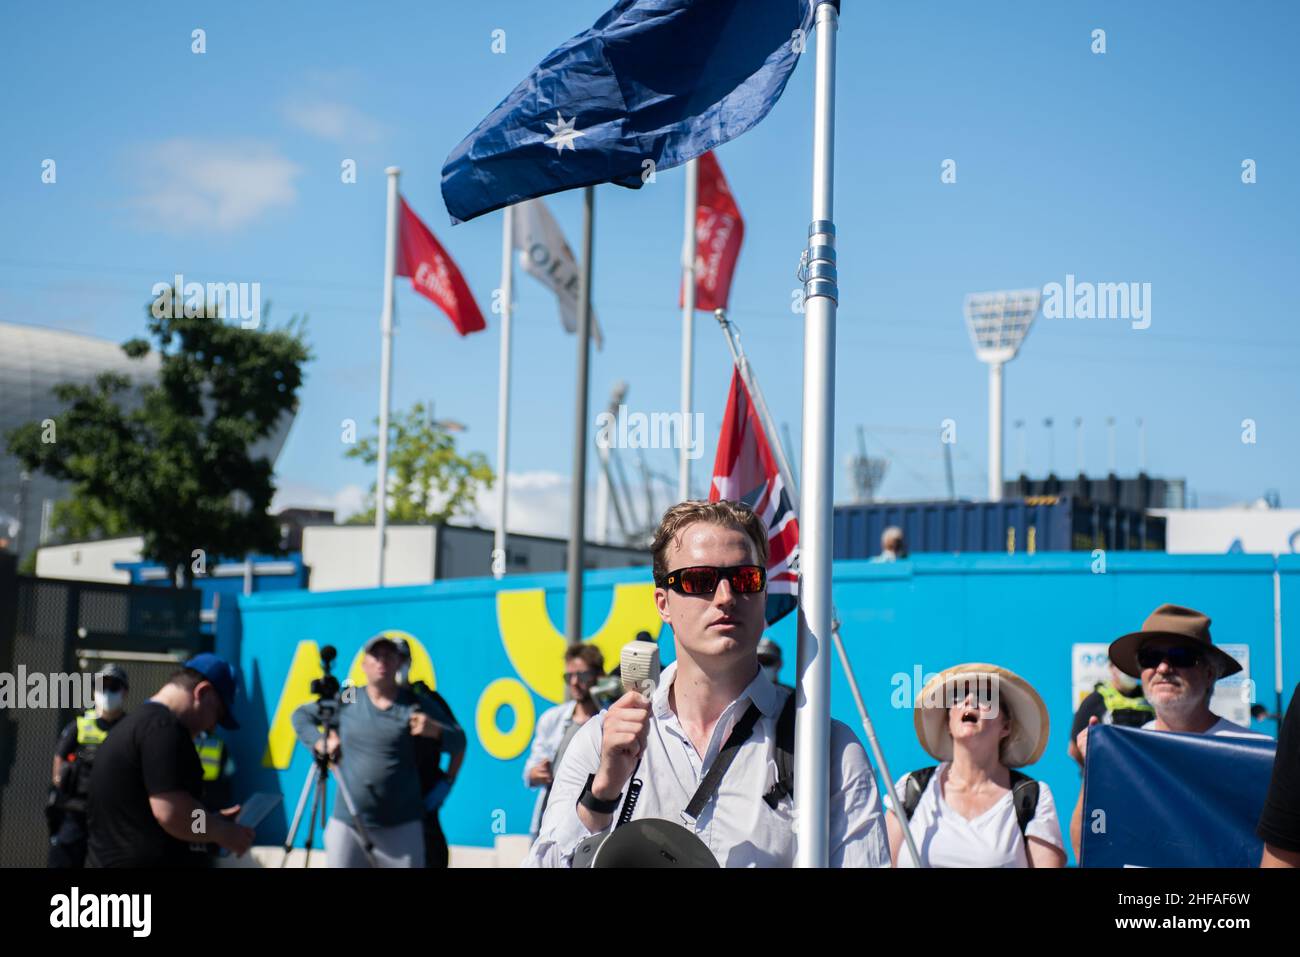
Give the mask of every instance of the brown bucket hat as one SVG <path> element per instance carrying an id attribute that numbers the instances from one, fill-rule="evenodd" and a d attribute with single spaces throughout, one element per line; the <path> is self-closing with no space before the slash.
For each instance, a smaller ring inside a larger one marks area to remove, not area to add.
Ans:
<path id="1" fill-rule="evenodd" d="M 1214 645 L 1210 633 L 1211 618 L 1193 609 L 1172 604 L 1162 604 L 1147 617 L 1141 630 L 1118 638 L 1109 647 L 1109 658 L 1122 672 L 1140 679 L 1142 670 L 1137 657 L 1139 649 L 1148 641 L 1154 639 L 1172 639 L 1199 649 L 1218 666 L 1220 678 L 1239 672 L 1243 667 L 1233 657 Z"/>

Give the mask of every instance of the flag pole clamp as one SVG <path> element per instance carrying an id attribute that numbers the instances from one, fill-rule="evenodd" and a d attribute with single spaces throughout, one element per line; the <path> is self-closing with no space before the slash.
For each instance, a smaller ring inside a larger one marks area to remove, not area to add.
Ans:
<path id="1" fill-rule="evenodd" d="M 827 297 L 838 305 L 838 292 L 834 224 L 828 220 L 816 220 L 809 225 L 809 245 L 802 253 L 796 276 L 804 285 L 804 301 L 817 296 Z"/>

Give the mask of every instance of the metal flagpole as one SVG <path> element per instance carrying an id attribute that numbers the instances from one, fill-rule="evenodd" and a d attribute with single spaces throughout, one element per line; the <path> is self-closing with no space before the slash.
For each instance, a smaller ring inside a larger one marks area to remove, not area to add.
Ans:
<path id="1" fill-rule="evenodd" d="M 774 454 L 783 483 L 792 499 L 798 499 L 798 487 L 793 477 L 781 439 L 776 434 L 774 424 L 761 389 L 744 352 L 740 337 L 722 309 L 717 309 L 715 315 L 726 337 L 735 364 L 748 391 Z M 901 823 L 904 838 L 915 866 L 919 868 L 923 866 L 905 815 L 895 798 L 895 784 L 868 713 L 842 640 L 838 615 L 832 604 L 831 635 L 857 707 L 864 730 L 892 806 Z"/>
<path id="2" fill-rule="evenodd" d="M 696 222 L 698 199 L 698 159 L 692 159 L 686 163 L 685 226 L 682 263 L 683 272 L 682 358 L 681 379 L 681 419 L 679 464 L 678 501 L 690 499 L 690 484 L 691 460 L 689 456 L 690 439 L 688 432 L 692 418 L 691 411 L 693 383 L 693 326 L 696 303 Z"/>
<path id="3" fill-rule="evenodd" d="M 796 711 L 795 782 L 795 824 L 799 838 L 795 865 L 801 867 L 826 867 L 829 859 L 829 728 L 832 542 L 835 326 L 838 295 L 833 214 L 833 168 L 836 38 L 839 10 L 838 0 L 819 0 L 815 13 L 817 41 L 814 108 L 812 220 L 799 274 L 804 284 L 805 317 L 802 494 L 799 512 L 801 577 L 799 590 L 797 670 L 801 699 Z"/>
<path id="4" fill-rule="evenodd" d="M 594 217 L 594 187 L 589 186 L 584 189 L 584 229 L 579 301 L 574 450 L 570 518 L 571 529 L 567 567 L 566 633 L 570 643 L 582 641 L 582 573 L 583 569 L 588 398 L 591 317 L 591 295 Z"/>
<path id="5" fill-rule="evenodd" d="M 1276 709 L 1276 719 L 1280 735 L 1284 712 L 1284 703 L 1282 627 L 1282 604 L 1279 567 L 1278 569 L 1279 556 L 1274 554 L 1273 588 L 1274 610 L 1275 689 Z"/>
<path id="6" fill-rule="evenodd" d="M 398 189 L 399 167 L 391 166 L 385 169 L 388 179 L 386 232 L 385 243 L 385 271 L 382 315 L 381 319 L 382 341 L 377 481 L 376 486 L 377 584 L 381 588 L 385 583 L 385 552 L 387 517 L 388 428 L 391 397 L 391 379 L 393 324 L 398 223 Z"/>
<path id="7" fill-rule="evenodd" d="M 507 523 L 508 443 L 511 351 L 512 287 L 513 273 L 513 234 L 514 206 L 507 206 L 504 211 L 503 228 L 501 289 L 501 333 L 499 373 L 497 468 L 497 517 L 492 558 L 492 573 L 499 580 L 506 573 Z"/>

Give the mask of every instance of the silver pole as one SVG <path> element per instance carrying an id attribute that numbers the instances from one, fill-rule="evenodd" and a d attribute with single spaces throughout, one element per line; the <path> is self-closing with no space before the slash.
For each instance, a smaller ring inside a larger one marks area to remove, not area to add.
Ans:
<path id="1" fill-rule="evenodd" d="M 376 498 L 377 585 L 382 588 L 385 583 L 385 552 L 387 517 L 388 428 L 391 397 L 391 375 L 398 208 L 398 189 L 399 167 L 392 166 L 385 169 L 388 178 L 387 207 L 387 228 L 385 240 L 385 272 L 382 316 L 381 320 L 382 340 L 380 404 Z"/>
<path id="2" fill-rule="evenodd" d="M 988 497 L 990 502 L 997 502 L 1002 500 L 1003 404 L 1003 363 L 993 361 L 989 366 L 989 452 Z"/>
<path id="3" fill-rule="evenodd" d="M 726 337 L 733 360 L 750 395 L 777 462 L 782 481 L 792 499 L 797 499 L 799 495 L 782 442 L 776 435 L 771 417 L 760 386 L 744 352 L 739 333 L 726 316 L 724 310 L 715 310 L 715 315 Z M 832 606 L 832 638 L 855 700 L 868 742 L 890 798 L 892 809 L 902 823 L 905 839 L 915 866 L 923 867 L 906 818 L 894 797 L 895 789 L 894 782 L 859 689 L 840 634 L 840 624 L 837 613 Z"/>
<path id="4" fill-rule="evenodd" d="M 591 299 L 594 211 L 594 188 L 589 186 L 584 189 L 584 223 L 578 323 L 574 450 L 570 520 L 571 529 L 568 558 L 566 633 L 570 643 L 580 642 L 582 635 L 582 579 L 584 543 L 586 454 L 591 314 Z"/>
<path id="5" fill-rule="evenodd" d="M 500 579 L 505 575 L 507 567 L 507 505 L 509 412 L 511 355 L 512 281 L 513 277 L 513 206 L 507 206 L 504 211 L 501 279 L 502 315 L 499 369 L 497 460 L 497 518 L 492 557 L 492 570 L 495 578 Z"/>
<path id="6" fill-rule="evenodd" d="M 796 867 L 827 867 L 829 856 L 829 726 L 832 544 L 835 327 L 838 295 L 833 210 L 834 96 L 838 0 L 820 0 L 815 11 L 817 31 L 813 149 L 812 220 L 800 278 L 804 281 L 805 316 L 802 495 L 799 513 L 801 524 L 797 670 L 800 700 L 796 711 L 795 818 L 798 837 Z"/>
<path id="7" fill-rule="evenodd" d="M 693 328 L 696 299 L 695 267 L 696 261 L 696 220 L 698 200 L 698 160 L 692 159 L 686 163 L 685 226 L 682 260 L 684 288 L 683 293 L 681 390 L 681 430 L 678 437 L 680 443 L 679 462 L 678 501 L 687 501 L 690 497 L 691 458 L 689 458 L 691 413 L 693 382 Z"/>
<path id="8" fill-rule="evenodd" d="M 1274 554 L 1273 586 L 1274 614 L 1275 687 L 1276 720 L 1280 734 L 1284 711 L 1283 702 L 1283 656 L 1282 633 L 1282 603 L 1280 581 L 1280 574 L 1278 568 L 1278 555 Z"/>

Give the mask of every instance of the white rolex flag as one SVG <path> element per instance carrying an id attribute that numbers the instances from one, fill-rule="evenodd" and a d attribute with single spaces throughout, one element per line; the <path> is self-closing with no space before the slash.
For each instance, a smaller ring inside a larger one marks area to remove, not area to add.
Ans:
<path id="1" fill-rule="evenodd" d="M 576 333 L 580 291 L 580 267 L 557 223 L 541 199 L 532 199 L 515 205 L 513 217 L 514 227 L 513 246 L 520 250 L 520 267 L 552 290 L 556 294 L 562 322 L 567 332 Z M 603 339 L 593 306 L 591 335 L 598 348 L 603 348 Z"/>

